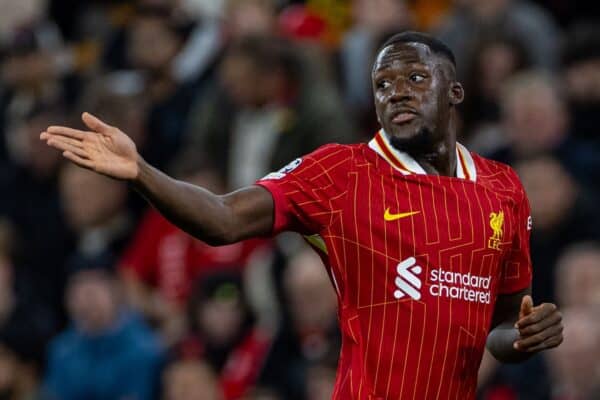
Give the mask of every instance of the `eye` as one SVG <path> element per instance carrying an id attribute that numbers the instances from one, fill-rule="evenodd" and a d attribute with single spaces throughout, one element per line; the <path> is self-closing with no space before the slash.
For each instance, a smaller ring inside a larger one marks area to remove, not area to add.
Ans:
<path id="1" fill-rule="evenodd" d="M 426 78 L 427 77 L 423 74 L 419 73 L 412 73 L 409 77 L 410 81 L 415 83 L 419 83 L 423 82 Z"/>
<path id="2" fill-rule="evenodd" d="M 388 80 L 379 80 L 376 85 L 377 85 L 377 89 L 381 89 L 384 90 L 390 87 L 391 86 L 391 82 Z"/>

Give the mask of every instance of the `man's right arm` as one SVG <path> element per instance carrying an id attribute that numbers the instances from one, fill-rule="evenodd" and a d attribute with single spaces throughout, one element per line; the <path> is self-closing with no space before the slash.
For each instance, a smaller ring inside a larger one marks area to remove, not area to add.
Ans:
<path id="1" fill-rule="evenodd" d="M 134 188 L 141 194 L 169 220 L 185 231 L 211 245 L 220 245 L 236 242 L 251 237 L 270 234 L 273 224 L 273 200 L 270 193 L 265 188 L 258 186 L 251 186 L 223 195 L 217 195 L 201 187 L 173 179 L 148 164 L 140 158 L 138 162 L 139 174 L 133 181 Z"/>
<path id="2" fill-rule="evenodd" d="M 227 244 L 250 237 L 269 234 L 273 226 L 274 204 L 270 193 L 264 187 L 252 186 L 224 195 L 217 195 L 205 189 L 172 178 L 149 165 L 140 156 L 133 141 L 124 133 L 116 128 L 85 112 L 81 118 L 91 131 L 83 131 L 61 126 L 51 126 L 39 137 L 62 152 L 63 156 L 80 166 L 115 179 L 126 180 L 169 220 L 176 225 L 199 239 L 213 245 Z"/>

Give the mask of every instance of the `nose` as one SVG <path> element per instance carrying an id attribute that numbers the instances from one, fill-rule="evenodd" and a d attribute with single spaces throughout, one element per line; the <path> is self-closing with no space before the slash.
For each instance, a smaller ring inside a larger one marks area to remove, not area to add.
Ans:
<path id="1" fill-rule="evenodd" d="M 409 101 L 413 99 L 413 95 L 408 85 L 401 81 L 395 83 L 392 89 L 390 96 L 390 102 L 395 103 L 400 103 Z"/>

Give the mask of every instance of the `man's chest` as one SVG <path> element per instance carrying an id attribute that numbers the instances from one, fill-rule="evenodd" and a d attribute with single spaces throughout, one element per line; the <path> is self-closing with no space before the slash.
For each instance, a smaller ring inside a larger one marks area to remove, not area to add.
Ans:
<path id="1" fill-rule="evenodd" d="M 512 245 L 514 226 L 514 204 L 509 197 L 499 195 L 484 187 L 461 179 L 420 177 L 405 179 L 373 174 L 355 174 L 351 179 L 348 197 L 337 227 L 339 240 L 335 243 L 342 253 L 347 287 L 357 294 L 356 303 L 358 307 L 385 304 L 403 299 L 453 301 L 490 304 L 494 295 L 494 287 L 500 275 L 502 261 Z"/>

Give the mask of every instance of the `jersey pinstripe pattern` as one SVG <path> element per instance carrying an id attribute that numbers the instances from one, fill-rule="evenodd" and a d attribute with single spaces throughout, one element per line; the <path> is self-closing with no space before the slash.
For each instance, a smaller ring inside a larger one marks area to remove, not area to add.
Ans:
<path id="1" fill-rule="evenodd" d="M 457 178 L 427 175 L 409 156 L 390 147 L 383 133 L 379 132 L 369 144 L 345 145 L 327 145 L 304 157 L 292 167 L 256 182 L 271 192 L 275 206 L 274 233 L 289 229 L 309 236 L 322 254 L 338 295 L 340 327 L 344 335 L 333 399 L 474 399 L 477 373 L 490 325 L 495 300 L 498 294 L 515 292 L 530 286 L 531 266 L 529 254 L 529 205 L 518 177 L 508 166 L 481 158 L 457 144 Z"/>

